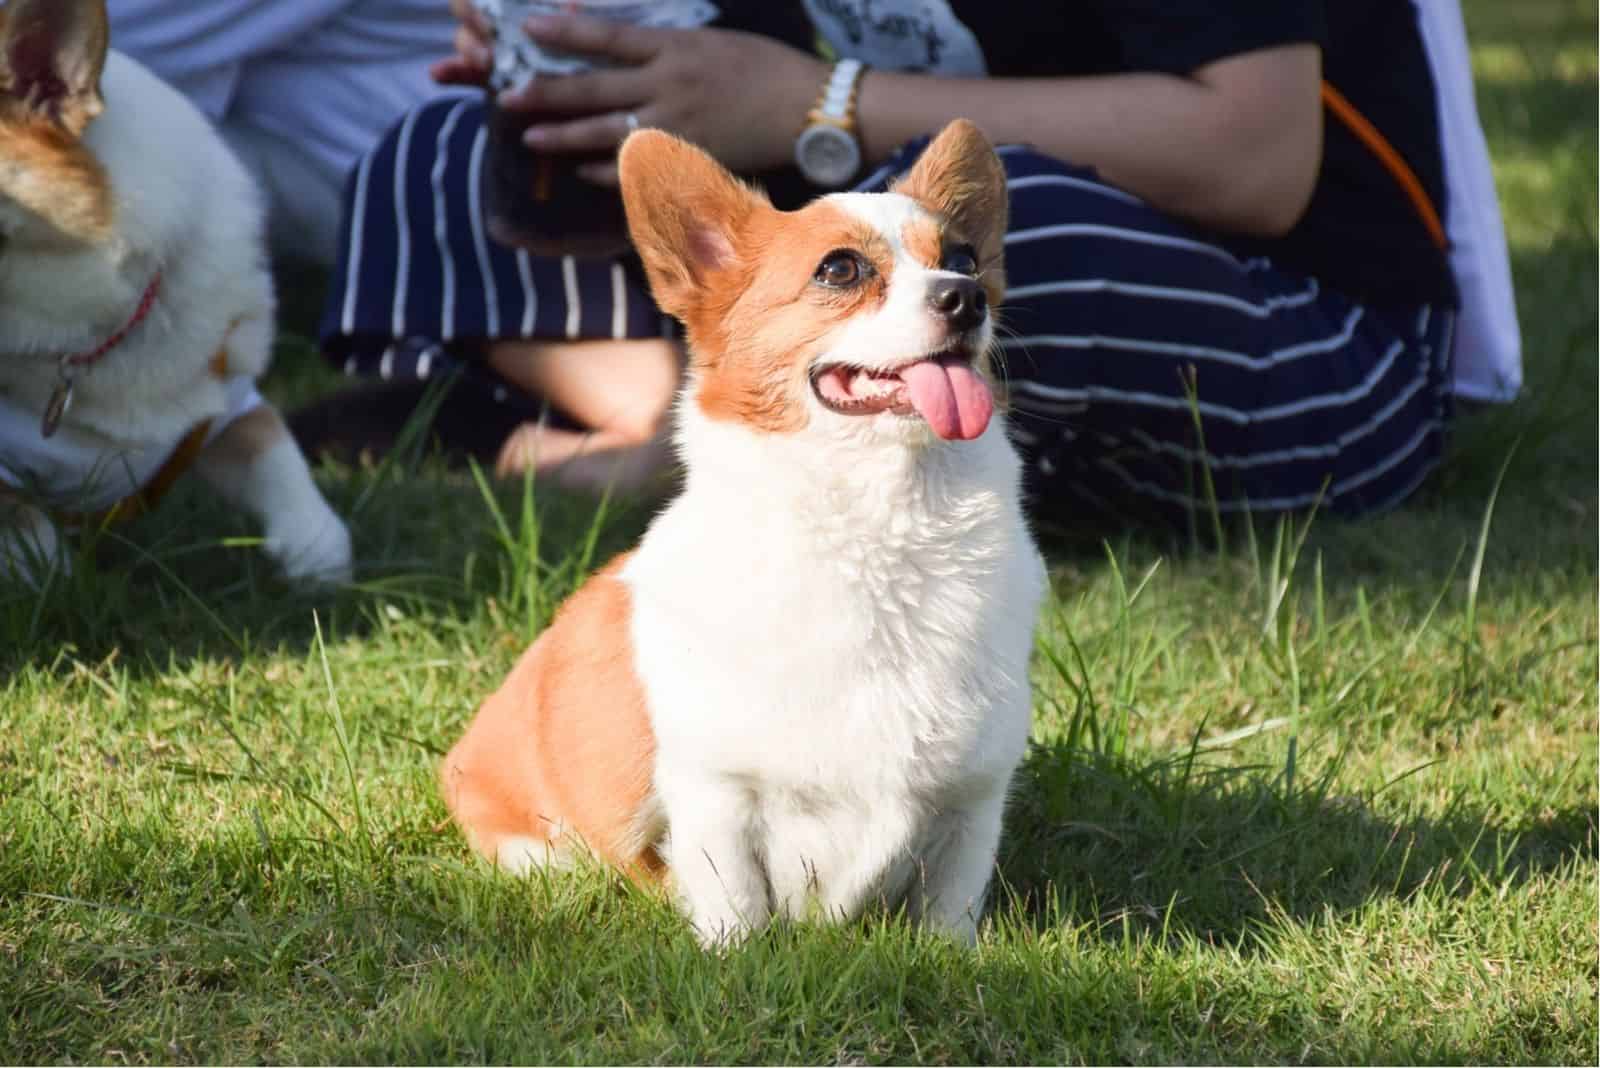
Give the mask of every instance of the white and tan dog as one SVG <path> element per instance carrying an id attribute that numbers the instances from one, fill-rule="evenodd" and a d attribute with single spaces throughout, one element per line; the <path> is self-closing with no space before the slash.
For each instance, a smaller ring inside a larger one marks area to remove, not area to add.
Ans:
<path id="1" fill-rule="evenodd" d="M 1019 505 L 1019 461 L 995 412 L 985 359 L 994 331 L 989 306 L 1003 293 L 1004 171 L 976 128 L 960 121 L 943 131 L 894 193 L 833 195 L 783 214 L 698 150 L 659 131 L 634 133 L 619 157 L 630 230 L 660 305 L 686 324 L 692 358 L 677 434 L 688 475 L 684 493 L 655 520 L 636 551 L 615 561 L 574 595 L 481 711 L 440 769 L 446 803 L 474 846 L 506 869 L 562 862 L 580 845 L 642 879 L 668 878 L 703 941 L 719 945 L 782 915 L 851 917 L 873 902 L 900 903 L 930 925 L 972 939 L 996 855 L 1007 791 L 1030 730 L 1028 663 L 1045 574 Z"/>
<path id="2" fill-rule="evenodd" d="M 190 463 L 227 500 L 252 512 L 265 525 L 265 547 L 292 580 L 340 581 L 349 577 L 350 535 L 314 485 L 303 457 L 277 414 L 254 390 L 270 358 L 275 301 L 263 243 L 261 198 L 248 175 L 188 100 L 124 56 L 110 51 L 104 0 L 9 0 L 0 10 L 0 569 L 39 578 L 30 565 L 60 561 L 58 523 L 125 515 L 145 507 Z"/>

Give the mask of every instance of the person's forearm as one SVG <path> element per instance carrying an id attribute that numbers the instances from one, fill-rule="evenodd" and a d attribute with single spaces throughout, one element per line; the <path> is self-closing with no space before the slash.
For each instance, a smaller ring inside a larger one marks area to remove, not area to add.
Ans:
<path id="1" fill-rule="evenodd" d="M 858 96 L 858 118 L 866 158 L 882 159 L 910 137 L 933 132 L 957 115 L 974 120 L 995 143 L 1026 142 L 1069 162 L 1094 168 L 1106 179 L 1164 210 L 1219 230 L 1273 235 L 1287 230 L 1305 209 L 1320 161 L 1321 115 L 1313 78 L 1307 93 L 1304 55 L 1290 60 L 1292 92 L 1273 92 L 1277 84 L 1252 85 L 1261 72 L 1227 59 L 1191 78 L 1157 74 L 1122 74 L 1069 78 L 1013 79 L 952 79 L 869 70 Z M 1211 82 L 1209 75 L 1229 79 L 1226 92 Z M 1268 83 L 1283 72 L 1267 69 Z"/>

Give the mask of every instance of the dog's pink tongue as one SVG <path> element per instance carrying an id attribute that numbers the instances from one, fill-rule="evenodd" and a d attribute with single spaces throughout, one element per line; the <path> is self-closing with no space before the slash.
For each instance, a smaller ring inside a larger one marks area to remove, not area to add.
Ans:
<path id="1" fill-rule="evenodd" d="M 993 398 L 987 382 L 965 361 L 953 360 L 946 362 L 930 359 L 914 364 L 900 371 L 912 404 L 939 437 L 946 440 L 973 440 L 984 432 L 993 414 Z"/>

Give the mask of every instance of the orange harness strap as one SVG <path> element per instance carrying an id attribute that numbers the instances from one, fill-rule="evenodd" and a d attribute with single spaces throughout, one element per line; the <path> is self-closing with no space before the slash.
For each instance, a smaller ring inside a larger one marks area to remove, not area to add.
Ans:
<path id="1" fill-rule="evenodd" d="M 153 509 L 177 481 L 193 464 L 205 446 L 211 423 L 210 419 L 204 420 L 189 431 L 146 485 L 139 490 L 99 513 L 81 518 L 87 525 L 101 526 L 131 520 Z"/>
<path id="2" fill-rule="evenodd" d="M 148 482 L 140 489 L 105 509 L 94 513 L 64 513 L 58 517 L 72 525 L 99 527 L 134 519 L 153 509 L 179 479 L 194 463 L 207 443 L 212 420 L 206 418 L 188 432 Z M 210 370 L 217 379 L 226 379 L 228 367 L 226 348 L 219 350 L 209 363 Z"/>
<path id="3" fill-rule="evenodd" d="M 1341 93 L 1327 81 L 1322 81 L 1321 96 L 1325 106 L 1373 155 L 1395 180 L 1412 205 L 1435 245 L 1442 250 L 1448 250 L 1449 242 L 1439 214 L 1421 181 L 1407 162 L 1382 133 Z"/>

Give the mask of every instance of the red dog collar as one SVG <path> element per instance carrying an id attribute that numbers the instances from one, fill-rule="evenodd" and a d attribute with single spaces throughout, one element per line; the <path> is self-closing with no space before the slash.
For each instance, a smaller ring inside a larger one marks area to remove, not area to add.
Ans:
<path id="1" fill-rule="evenodd" d="M 130 320 L 93 350 L 63 357 L 62 364 L 63 368 L 81 369 L 91 366 L 121 343 L 149 314 L 157 297 L 162 279 L 162 272 L 158 269 L 152 278 Z"/>
<path id="2" fill-rule="evenodd" d="M 162 277 L 158 268 L 146 289 L 130 320 L 92 351 L 61 356 L 58 365 L 58 383 L 47 403 L 41 422 L 41 435 L 47 439 L 54 434 L 71 403 L 74 380 L 77 372 L 92 366 L 123 341 L 149 314 L 157 297 Z"/>

